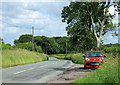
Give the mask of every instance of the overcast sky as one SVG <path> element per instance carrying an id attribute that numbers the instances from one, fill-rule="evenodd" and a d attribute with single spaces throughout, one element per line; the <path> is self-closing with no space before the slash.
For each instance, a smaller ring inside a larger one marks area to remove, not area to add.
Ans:
<path id="1" fill-rule="evenodd" d="M 13 45 L 14 44 L 14 40 L 19 38 L 20 35 L 25 34 L 31 34 L 32 32 L 32 26 L 34 26 L 35 32 L 35 36 L 40 36 L 42 35 L 50 37 L 57 36 L 67 36 L 67 32 L 66 32 L 65 28 L 67 25 L 66 23 L 62 23 L 61 18 L 61 12 L 64 6 L 68 6 L 69 4 L 69 2 L 30 2 L 32 3 L 26 2 L 2 2 L 2 8 L 0 8 L 2 11 L 2 38 L 3 38 L 5 43 L 9 43 Z M 111 37 L 113 36 L 109 33 L 108 33 L 103 37 L 104 41 L 104 44 L 113 43 L 118 43 L 118 37 Z M 115 23 L 119 22 L 118 21 L 117 17 L 112 21 Z M 111 6 L 110 11 L 112 13 L 114 13 L 113 9 Z M 1 17 L 0 19 L 1 21 Z"/>

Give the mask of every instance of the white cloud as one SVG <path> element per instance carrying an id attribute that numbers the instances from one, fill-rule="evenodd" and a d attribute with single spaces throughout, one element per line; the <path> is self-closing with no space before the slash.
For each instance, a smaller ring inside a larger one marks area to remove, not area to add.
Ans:
<path id="1" fill-rule="evenodd" d="M 113 15 L 115 14 L 114 20 L 113 18 L 112 21 L 114 24 L 118 24 L 118 12 L 114 10 L 117 9 L 117 8 L 112 5 L 111 7 L 110 5 L 109 12 L 112 16 Z"/>
<path id="2" fill-rule="evenodd" d="M 13 43 L 14 40 L 19 38 L 20 35 L 25 34 L 31 34 L 32 32 L 31 28 L 32 28 L 33 25 L 35 29 L 35 34 L 36 36 L 40 36 L 42 35 L 52 37 L 53 35 L 56 36 L 66 36 L 67 34 L 66 29 L 65 31 L 66 24 L 61 22 L 61 14 L 63 7 L 69 5 L 69 2 L 31 2 L 26 2 L 22 1 L 24 2 L 3 2 L 2 5 L 2 17 L 4 22 L 3 23 L 3 38 L 5 42 Z M 105 39 L 114 39 L 110 36 L 106 36 Z M 114 13 L 113 9 L 111 8 L 110 12 L 113 13 Z M 115 18 L 114 22 L 118 21 Z"/>
<path id="3" fill-rule="evenodd" d="M 104 40 L 104 44 L 117 43 L 118 43 L 118 36 L 113 36 L 109 33 L 105 34 L 107 35 L 104 35 L 102 39 Z"/>
<path id="4" fill-rule="evenodd" d="M 118 39 L 113 39 L 113 42 L 118 42 Z"/>
<path id="5" fill-rule="evenodd" d="M 19 30 L 19 28 L 13 27 L 8 27 L 2 30 L 5 30 L 5 33 L 16 34 Z"/>
<path id="6" fill-rule="evenodd" d="M 114 6 L 110 6 L 109 11 L 110 14 L 114 15 L 115 11 L 114 8 L 115 10 Z"/>
<path id="7" fill-rule="evenodd" d="M 32 2 L 34 3 L 26 2 L 22 3 L 16 2 L 4 2 L 2 3 L 3 7 L 2 9 L 3 15 L 2 14 L 3 22 L 3 30 L 2 32 L 4 41 L 8 43 L 8 42 L 13 44 L 13 42 L 14 40 L 19 38 L 20 35 L 25 34 L 31 34 L 32 32 L 31 28 L 32 28 L 33 25 L 35 29 L 35 35 L 38 36 L 42 35 L 52 37 L 52 35 L 54 35 L 65 36 L 66 34 L 65 30 L 66 24 L 61 22 L 61 9 L 65 6 L 69 4 L 67 1 L 67 3 L 65 2 L 37 2 L 39 3 Z"/>

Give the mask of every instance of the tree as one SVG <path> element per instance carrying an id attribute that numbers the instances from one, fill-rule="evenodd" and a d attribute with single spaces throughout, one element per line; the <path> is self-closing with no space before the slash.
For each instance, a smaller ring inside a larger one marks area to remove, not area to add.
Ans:
<path id="1" fill-rule="evenodd" d="M 118 11 L 118 16 L 120 13 L 120 1 L 114 6 L 116 7 L 117 5 L 117 7 L 116 11 Z M 118 26 L 120 26 L 120 21 L 118 21 Z M 119 19 L 120 19 L 120 18 L 119 17 Z"/>
<path id="2" fill-rule="evenodd" d="M 23 34 L 25 35 L 21 35 L 18 40 L 16 40 L 15 39 L 14 44 L 20 43 L 31 42 L 32 42 L 32 35 L 30 34 Z"/>
<path id="3" fill-rule="evenodd" d="M 58 54 L 60 51 L 60 45 L 58 43 L 57 44 L 53 38 L 50 38 L 47 44 L 48 54 Z"/>
<path id="4" fill-rule="evenodd" d="M 47 54 L 55 54 L 59 53 L 59 49 L 60 49 L 58 42 L 57 44 L 56 42 L 53 38 L 49 38 L 44 36 L 36 36 L 34 39 L 37 46 L 41 46 L 44 53 Z"/>
<path id="5" fill-rule="evenodd" d="M 53 37 L 53 38 L 55 41 L 59 46 L 59 53 L 61 54 L 65 54 L 66 52 L 66 48 L 69 52 L 69 43 L 70 45 L 69 41 L 68 43 L 69 39 L 68 37 Z M 66 45 L 67 42 L 67 47 Z"/>
<path id="6" fill-rule="evenodd" d="M 97 43 L 96 47 L 100 47 L 100 43 L 103 35 L 104 35 L 109 31 L 113 31 L 115 29 L 115 25 L 113 25 L 112 21 L 112 17 L 113 19 L 114 15 L 108 14 L 108 10 L 111 5 L 111 3 L 109 2 L 80 2 L 82 3 L 78 2 L 71 2 L 69 6 L 64 7 L 64 9 L 62 11 L 62 22 L 65 22 L 69 25 L 66 28 L 67 32 L 68 30 L 68 35 L 73 39 L 76 45 L 80 43 L 84 45 L 82 46 L 86 47 L 84 48 L 89 47 L 86 49 L 92 48 L 91 46 L 95 47 L 94 46 L 96 42 Z"/>
<path id="7" fill-rule="evenodd" d="M 2 38 L 0 38 L 0 44 L 4 44 L 4 42 Z"/>
<path id="8" fill-rule="evenodd" d="M 32 42 L 26 42 L 24 43 L 17 43 L 15 46 L 15 48 L 19 48 L 26 49 L 30 51 L 32 51 Z M 41 46 L 37 46 L 34 42 L 34 47 L 35 47 L 34 51 L 41 53 L 43 52 Z"/>

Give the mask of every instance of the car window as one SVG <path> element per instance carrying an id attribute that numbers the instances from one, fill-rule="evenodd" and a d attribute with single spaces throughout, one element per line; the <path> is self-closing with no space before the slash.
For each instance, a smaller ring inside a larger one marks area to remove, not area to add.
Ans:
<path id="1" fill-rule="evenodd" d="M 87 55 L 87 57 L 102 57 L 102 56 L 101 52 L 88 52 Z"/>

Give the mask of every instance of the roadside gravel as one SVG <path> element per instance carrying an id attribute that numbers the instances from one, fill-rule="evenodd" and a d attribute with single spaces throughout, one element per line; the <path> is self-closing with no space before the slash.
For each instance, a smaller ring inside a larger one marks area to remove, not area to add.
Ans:
<path id="1" fill-rule="evenodd" d="M 52 79 L 47 82 L 48 83 L 70 83 L 74 82 L 77 78 L 82 78 L 86 76 L 87 75 L 89 75 L 87 74 L 91 72 L 94 70 L 88 69 L 84 69 L 84 65 L 76 64 L 74 64 L 74 65 L 62 73 L 58 75 Z"/>

